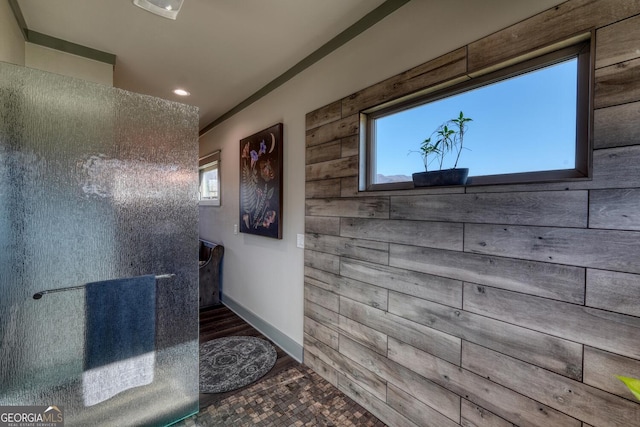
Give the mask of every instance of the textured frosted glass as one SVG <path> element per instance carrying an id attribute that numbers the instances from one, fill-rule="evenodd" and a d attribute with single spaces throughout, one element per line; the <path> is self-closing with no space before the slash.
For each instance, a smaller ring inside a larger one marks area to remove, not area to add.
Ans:
<path id="1" fill-rule="evenodd" d="M 197 134 L 198 119 L 197 108 L 0 62 L 0 405 L 63 405 L 66 425 L 92 426 L 159 425 L 171 423 L 198 410 L 198 337 Z M 156 281 L 155 357 L 152 384 L 131 388 L 101 403 L 85 407 L 82 385 L 86 311 L 84 289 L 47 294 L 37 301 L 32 298 L 35 292 L 148 274 L 176 274 L 173 278 Z"/>

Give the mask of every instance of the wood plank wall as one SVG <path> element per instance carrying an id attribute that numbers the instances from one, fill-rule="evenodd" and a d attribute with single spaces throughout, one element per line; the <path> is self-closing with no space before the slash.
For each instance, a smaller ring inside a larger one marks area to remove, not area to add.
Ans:
<path id="1" fill-rule="evenodd" d="M 640 376 L 640 0 L 573 0 L 307 114 L 306 126 L 306 213 L 304 362 L 391 426 L 640 426 L 640 404 L 613 375 Z M 593 100 L 593 178 L 586 181 L 369 192 L 358 192 L 359 154 L 359 111 L 452 79 L 465 79 L 467 74 L 590 30 L 595 48 Z"/>

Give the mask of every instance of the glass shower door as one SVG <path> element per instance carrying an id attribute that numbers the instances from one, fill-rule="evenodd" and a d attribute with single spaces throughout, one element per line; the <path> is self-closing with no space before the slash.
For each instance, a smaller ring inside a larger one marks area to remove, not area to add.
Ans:
<path id="1" fill-rule="evenodd" d="M 53 74 L 0 62 L 0 406 L 55 405 L 63 408 L 66 425 L 166 425 L 198 411 L 198 304 L 197 163 L 198 114 L 196 108 Z M 144 352 L 126 353 L 114 347 L 144 347 Z M 143 281 L 160 275 L 159 280 Z"/>

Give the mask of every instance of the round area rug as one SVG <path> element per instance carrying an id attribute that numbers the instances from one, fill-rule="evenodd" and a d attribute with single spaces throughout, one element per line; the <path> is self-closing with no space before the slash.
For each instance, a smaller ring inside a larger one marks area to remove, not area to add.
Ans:
<path id="1" fill-rule="evenodd" d="M 234 336 L 211 340 L 200 345 L 200 369 L 199 380 L 201 393 L 219 393 L 233 390 L 248 385 L 265 375 L 275 364 L 277 357 L 275 347 L 265 340 L 249 336 Z"/>

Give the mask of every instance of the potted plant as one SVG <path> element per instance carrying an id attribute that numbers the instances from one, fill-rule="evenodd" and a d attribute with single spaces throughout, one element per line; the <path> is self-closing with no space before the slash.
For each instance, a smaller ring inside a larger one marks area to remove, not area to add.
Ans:
<path id="1" fill-rule="evenodd" d="M 463 148 L 464 135 L 467 129 L 467 125 L 472 119 L 464 116 L 462 110 L 458 117 L 447 121 L 442 124 L 421 144 L 420 151 L 409 151 L 418 153 L 423 157 L 423 161 L 425 168 L 425 172 L 419 172 L 412 175 L 414 186 L 418 187 L 425 186 L 460 185 L 465 185 L 469 170 L 467 168 L 456 168 Z M 450 154 L 456 155 L 454 165 L 451 169 L 443 169 L 443 165 L 445 157 Z M 439 168 L 430 172 L 429 167 L 434 161 L 438 161 Z"/>

